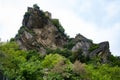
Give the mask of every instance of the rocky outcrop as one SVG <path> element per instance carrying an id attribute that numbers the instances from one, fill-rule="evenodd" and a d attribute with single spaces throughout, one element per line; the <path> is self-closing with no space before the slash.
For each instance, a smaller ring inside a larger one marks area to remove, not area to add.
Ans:
<path id="1" fill-rule="evenodd" d="M 82 50 L 83 54 L 83 55 L 87 56 L 89 52 L 88 50 L 92 44 L 91 40 L 88 39 L 83 36 L 84 35 L 78 34 L 75 38 L 74 40 L 76 44 L 75 45 L 74 47 L 73 45 L 72 51 L 75 52 L 80 49 Z"/>
<path id="2" fill-rule="evenodd" d="M 91 58 L 95 56 L 99 56 L 104 64 L 104 62 L 107 62 L 107 60 L 111 53 L 110 54 L 109 46 L 109 42 L 105 41 L 106 42 L 102 42 L 98 44 L 98 48 L 96 49 L 91 52 L 90 53 L 89 55 Z"/>
<path id="3" fill-rule="evenodd" d="M 76 51 L 81 50 L 82 53 L 79 54 L 82 55 L 86 57 L 92 58 L 96 56 L 99 56 L 103 62 L 106 62 L 109 55 L 110 55 L 109 44 L 108 42 L 104 42 L 97 44 L 93 43 L 90 39 L 88 39 L 82 35 L 80 34 L 79 34 L 74 38 L 69 38 L 65 35 L 64 30 L 64 29 L 59 22 L 59 20 L 57 19 L 52 19 L 52 15 L 48 11 L 44 12 L 36 5 L 34 5 L 32 9 L 32 7 L 28 7 L 27 11 L 24 16 L 22 23 L 22 27 L 19 29 L 18 33 L 15 38 L 17 42 L 20 46 L 21 49 L 28 50 L 32 50 L 34 49 L 40 52 L 41 53 L 45 54 L 46 52 L 46 48 L 55 49 L 60 48 L 58 49 L 63 49 L 64 47 L 72 51 L 73 52 L 78 52 Z"/>
<path id="4" fill-rule="evenodd" d="M 42 11 L 38 9 L 34 8 L 28 7 L 28 9 L 24 16 L 23 23 L 22 21 L 23 26 L 26 26 L 30 28 L 42 28 L 46 25 L 48 24 L 48 20 L 46 15 L 45 17 L 45 13 Z"/>
<path id="5" fill-rule="evenodd" d="M 75 46 L 73 46 L 72 51 L 75 52 L 78 50 L 81 50 L 83 52 L 79 54 L 82 55 L 85 57 L 89 57 L 90 59 L 95 57 L 98 56 L 102 61 L 103 62 L 107 62 L 108 57 L 110 56 L 109 43 L 110 42 L 104 41 L 106 42 L 102 42 L 98 44 L 93 43 L 90 39 L 85 38 L 83 35 L 79 34 L 75 37 L 74 41 L 76 42 Z"/>
<path id="6" fill-rule="evenodd" d="M 51 18 L 51 14 L 48 12 L 44 12 L 38 8 L 34 8 L 28 7 L 28 9 L 24 16 L 23 23 L 22 21 L 22 26 L 18 32 L 18 34 L 16 36 L 16 40 L 20 46 L 21 49 L 28 50 L 34 49 L 42 53 L 45 53 L 47 47 L 48 48 L 54 49 L 58 48 L 62 48 L 65 43 L 66 45 L 67 37 L 64 33 L 65 32 L 60 32 L 59 28 L 51 21 L 53 20 L 55 20 Z M 61 24 L 56 23 L 59 25 Z"/>

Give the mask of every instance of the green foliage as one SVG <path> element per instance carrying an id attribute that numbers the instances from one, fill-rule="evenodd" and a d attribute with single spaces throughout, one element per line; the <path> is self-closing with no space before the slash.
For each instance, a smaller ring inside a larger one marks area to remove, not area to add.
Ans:
<path id="1" fill-rule="evenodd" d="M 25 12 L 24 17 L 23 23 L 24 21 L 23 25 L 25 25 L 26 26 L 28 22 L 30 14 L 30 12 Z"/>
<path id="2" fill-rule="evenodd" d="M 34 4 L 33 7 L 34 9 L 38 9 L 39 11 L 39 6 L 36 4 Z"/>
<path id="3" fill-rule="evenodd" d="M 38 52 L 32 51 L 26 51 L 28 52 L 19 49 L 18 45 L 14 42 L 9 42 L 11 43 L 7 43 L 4 45 L 0 46 L 0 49 L 2 53 L 4 56 L 4 58 L 0 58 L 0 61 L 2 61 L 0 64 L 2 64 L 0 70 L 1 70 L 5 73 L 3 74 L 9 78 L 7 79 L 13 80 L 11 79 L 22 80 L 36 80 L 41 77 L 39 76 L 42 75 L 41 68 L 42 70 L 41 64 L 40 60 L 41 62 L 41 60 L 37 53 Z M 31 55 L 32 53 L 32 57 Z"/>
<path id="4" fill-rule="evenodd" d="M 20 39 L 20 35 L 25 31 L 25 26 L 21 26 L 19 30 L 18 29 L 18 33 L 15 37 L 16 39 Z"/>
<path id="5" fill-rule="evenodd" d="M 24 31 L 26 31 L 30 33 L 30 34 L 34 36 L 35 34 L 33 31 L 26 26 L 21 26 L 19 30 L 18 29 L 18 33 L 15 37 L 16 39 L 20 39 L 21 33 L 22 35 Z M 12 38 L 12 40 L 13 40 L 13 39 Z"/>
<path id="6" fill-rule="evenodd" d="M 59 62 L 65 58 L 63 57 L 58 54 L 48 54 L 50 55 L 46 55 L 45 59 L 42 61 L 42 66 L 45 68 L 52 67 Z"/>
<path id="7" fill-rule="evenodd" d="M 18 34 L 16 34 L 15 37 L 15 39 L 20 39 L 20 35 Z"/>
<path id="8" fill-rule="evenodd" d="M 78 60 L 83 63 L 86 63 L 90 60 L 88 56 L 83 55 L 83 51 L 80 49 L 78 50 L 77 51 L 72 53 L 72 54 L 73 55 L 68 58 L 72 61 L 71 62 L 77 61 L 75 60 Z"/>
<path id="9" fill-rule="evenodd" d="M 53 53 L 51 54 L 55 54 L 56 53 L 61 55 L 67 58 L 71 56 L 72 54 L 72 52 L 66 48 L 62 49 L 56 48 L 58 49 L 53 50 L 51 49 L 47 49 L 46 53 L 47 51 L 47 54 Z"/>
<path id="10" fill-rule="evenodd" d="M 10 41 L 10 42 L 14 42 L 15 40 L 15 38 L 11 38 Z"/>
<path id="11" fill-rule="evenodd" d="M 64 48 L 66 48 L 70 50 L 72 49 L 75 44 L 75 42 L 71 39 L 68 40 L 66 45 L 64 45 Z"/>
<path id="12" fill-rule="evenodd" d="M 65 54 L 70 53 L 70 55 L 73 56 L 71 52 L 67 49 L 59 50 L 61 49 L 53 50 L 48 49 L 50 50 L 47 52 L 54 52 L 50 54 L 49 54 L 44 57 L 41 55 L 36 51 L 32 50 L 28 51 L 20 50 L 18 45 L 13 41 L 5 43 L 1 45 L 0 46 L 0 69 L 8 79 L 9 80 L 120 80 L 120 71 L 119 62 L 120 62 L 118 57 L 115 57 L 111 55 L 109 58 L 110 64 L 100 64 L 99 62 L 100 58 L 98 57 L 93 58 L 93 60 L 89 63 L 87 65 L 80 62 L 81 60 L 85 61 L 83 57 L 84 56 L 78 55 L 82 53 L 82 50 L 78 50 L 78 52 L 76 53 L 74 53 L 74 60 L 79 59 L 73 63 L 69 60 L 70 56 L 68 56 Z M 96 63 L 98 64 L 94 64 L 94 62 Z M 58 52 L 60 53 L 55 53 Z M 61 55 L 63 55 L 64 53 L 64 56 Z M 64 57 L 65 56 L 66 56 L 66 58 Z"/>
<path id="13" fill-rule="evenodd" d="M 65 30 L 64 29 L 61 24 L 60 24 L 58 19 L 53 19 L 51 20 L 53 24 L 57 27 L 60 32 L 64 33 Z"/>
<path id="14" fill-rule="evenodd" d="M 110 60 L 110 65 L 115 66 L 116 66 L 116 65 L 120 67 L 120 58 L 116 56 L 116 57 L 112 55 L 111 54 L 108 58 L 109 62 Z"/>
<path id="15" fill-rule="evenodd" d="M 20 27 L 20 28 L 18 32 L 18 34 L 22 34 L 25 30 L 24 26 Z"/>
<path id="16" fill-rule="evenodd" d="M 96 66 L 92 65 L 86 65 L 87 76 L 91 79 L 89 80 L 119 80 L 120 78 L 119 74 L 120 76 L 120 68 L 118 66 L 112 67 L 110 67 L 110 66 L 106 64 L 103 64 L 101 65 Z"/>
<path id="17" fill-rule="evenodd" d="M 98 44 L 94 44 L 89 48 L 89 52 L 91 52 L 96 49 L 100 47 L 99 46 Z"/>
<path id="18" fill-rule="evenodd" d="M 48 80 L 64 80 L 64 78 L 60 75 L 62 74 L 56 73 L 50 73 L 43 79 Z"/>
<path id="19" fill-rule="evenodd" d="M 72 72 L 73 66 L 71 62 L 67 59 L 63 58 L 65 59 L 60 61 L 56 64 L 55 64 L 53 68 L 49 71 L 48 72 L 46 75 L 48 76 L 46 76 L 47 80 L 55 80 L 53 79 L 58 80 L 64 80 L 69 79 L 70 80 L 71 76 L 72 76 Z"/>
<path id="20" fill-rule="evenodd" d="M 98 56 L 96 56 L 92 57 L 88 62 L 87 60 L 87 64 L 92 64 L 97 65 L 102 63 L 102 59 Z"/>
<path id="21" fill-rule="evenodd" d="M 30 12 L 25 12 L 24 18 L 25 17 L 27 20 L 29 18 L 30 14 Z"/>

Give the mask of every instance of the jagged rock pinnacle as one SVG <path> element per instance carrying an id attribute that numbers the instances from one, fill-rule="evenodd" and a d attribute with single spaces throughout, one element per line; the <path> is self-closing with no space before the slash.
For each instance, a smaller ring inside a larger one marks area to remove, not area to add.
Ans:
<path id="1" fill-rule="evenodd" d="M 58 48 L 62 48 L 64 44 L 65 45 L 67 41 L 67 36 L 65 35 L 63 27 L 61 26 L 58 20 L 59 19 L 52 19 L 51 16 L 51 12 L 50 14 L 47 10 L 47 12 L 44 12 L 38 8 L 37 9 L 33 7 L 32 9 L 32 7 L 28 7 L 27 11 L 24 16 L 22 24 L 22 26 L 18 32 L 17 36 L 16 34 L 16 39 L 19 44 L 22 50 L 23 49 L 28 50 L 33 49 L 37 49 L 35 50 L 42 52 L 40 53 L 45 53 L 45 49 L 48 48 L 54 49 Z"/>

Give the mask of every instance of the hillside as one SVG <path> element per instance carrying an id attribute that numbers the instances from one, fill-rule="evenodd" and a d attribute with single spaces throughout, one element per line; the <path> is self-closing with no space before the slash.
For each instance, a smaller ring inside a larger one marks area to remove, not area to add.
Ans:
<path id="1" fill-rule="evenodd" d="M 91 40 L 84 37 L 83 35 L 79 34 L 76 35 L 75 38 L 70 38 L 63 32 L 65 31 L 61 24 L 60 23 L 58 19 L 52 19 L 52 15 L 48 11 L 44 12 L 41 10 L 40 10 L 38 6 L 34 6 L 32 9 L 32 7 L 28 7 L 27 11 L 24 15 L 24 16 L 22 23 L 22 27 L 19 29 L 18 33 L 15 38 L 17 42 L 20 46 L 21 49 L 26 50 L 34 50 L 32 49 L 39 51 L 41 53 L 46 54 L 46 49 L 54 49 L 54 50 L 58 48 L 58 49 L 62 49 L 66 48 L 72 51 L 73 52 L 78 52 L 76 51 L 81 50 L 81 54 L 80 52 L 79 54 L 89 58 L 93 57 L 97 55 L 102 58 L 100 59 L 104 61 L 102 62 L 107 62 L 107 59 L 109 55 L 110 57 L 109 42 L 103 42 L 98 44 L 94 44 Z M 67 47 L 68 46 L 70 47 Z"/>
<path id="2" fill-rule="evenodd" d="M 23 17 L 22 25 L 18 31 L 18 32 L 15 37 L 16 38 L 11 38 L 10 42 L 4 43 L 1 42 L 0 47 L 0 80 L 120 80 L 120 58 L 112 55 L 109 48 L 109 42 L 107 41 L 96 44 L 90 39 L 88 39 L 79 33 L 73 38 L 71 38 L 66 34 L 64 29 L 62 25 L 60 24 L 59 19 L 53 19 L 51 13 L 47 11 L 46 12 L 42 11 L 38 5 L 34 4 L 33 7 L 28 7 Z"/>

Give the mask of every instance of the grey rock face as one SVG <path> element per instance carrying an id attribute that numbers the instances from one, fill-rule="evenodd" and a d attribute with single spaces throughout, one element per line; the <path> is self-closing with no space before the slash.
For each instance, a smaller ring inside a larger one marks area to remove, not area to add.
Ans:
<path id="1" fill-rule="evenodd" d="M 88 51 L 88 50 L 92 44 L 92 42 L 91 41 L 80 34 L 79 34 L 74 38 L 76 39 L 74 39 L 76 43 L 74 47 L 72 49 L 73 53 L 74 52 L 80 49 L 83 51 L 83 55 L 87 56 L 89 52 Z"/>
<path id="2" fill-rule="evenodd" d="M 74 38 L 72 40 L 67 37 L 64 33 L 64 30 L 60 24 L 58 19 L 52 19 L 51 15 L 52 14 L 48 12 L 44 12 L 38 8 L 34 8 L 28 7 L 28 9 L 24 16 L 22 23 L 22 28 L 19 29 L 22 29 L 18 31 L 18 36 L 16 38 L 17 43 L 19 44 L 21 49 L 27 50 L 31 50 L 34 49 L 44 54 L 46 53 L 46 48 L 55 49 L 59 48 L 62 49 L 63 47 L 63 46 L 67 45 L 66 49 L 67 47 L 68 49 L 68 43 L 72 52 L 75 52 L 81 49 L 82 53 L 80 53 L 86 57 L 92 58 L 93 57 L 98 56 L 104 61 L 102 62 L 106 62 L 109 55 L 110 55 L 109 44 L 108 42 L 104 42 L 97 44 L 97 48 L 93 47 L 92 51 L 90 50 L 91 48 L 94 44 L 90 39 L 88 39 L 82 35 L 80 34 L 79 34 Z"/>
<path id="3" fill-rule="evenodd" d="M 32 7 L 28 7 L 28 11 L 25 13 L 24 18 L 22 23 L 24 27 L 25 26 L 26 26 L 30 28 L 41 28 L 45 26 L 48 22 L 47 16 L 46 18 L 44 12 L 40 11 L 42 10 L 31 8 Z"/>
<path id="4" fill-rule="evenodd" d="M 76 44 L 72 49 L 72 51 L 75 51 L 79 49 L 86 50 L 90 49 L 89 48 L 92 44 L 92 42 L 83 36 L 79 34 L 75 37 L 74 41 L 75 39 Z"/>
<path id="5" fill-rule="evenodd" d="M 107 59 L 110 55 L 111 54 L 109 48 L 109 42 L 106 41 L 101 43 L 97 44 L 98 48 L 94 49 L 91 53 L 89 49 L 95 44 L 91 42 L 92 41 L 79 34 L 75 37 L 74 41 L 75 39 L 76 43 L 74 47 L 72 49 L 73 53 L 74 52 L 80 49 L 81 51 L 82 49 L 82 55 L 86 56 L 84 57 L 94 58 L 95 56 L 99 56 L 102 60 L 102 62 L 107 62 Z"/>
<path id="6" fill-rule="evenodd" d="M 62 48 L 65 43 L 66 45 L 67 39 L 67 37 L 62 35 L 64 34 L 60 32 L 59 32 L 58 28 L 52 23 L 51 14 L 48 12 L 44 12 L 38 9 L 36 9 L 29 7 L 27 12 L 25 13 L 24 18 L 22 23 L 24 31 L 19 34 L 18 32 L 19 38 L 20 39 L 17 39 L 18 44 L 19 44 L 21 49 L 27 50 L 31 50 L 34 49 L 44 54 L 46 53 L 46 48 L 56 49 L 57 48 Z"/>
<path id="7" fill-rule="evenodd" d="M 105 41 L 106 42 L 102 42 L 98 44 L 99 46 L 100 47 L 96 49 L 91 52 L 90 55 L 91 58 L 97 55 L 98 56 L 104 61 L 102 62 L 107 62 L 107 59 L 110 55 L 111 54 L 109 48 L 109 42 Z"/>

